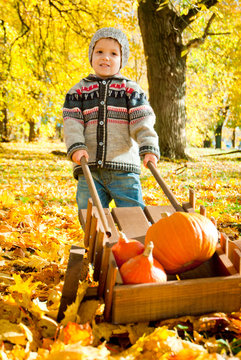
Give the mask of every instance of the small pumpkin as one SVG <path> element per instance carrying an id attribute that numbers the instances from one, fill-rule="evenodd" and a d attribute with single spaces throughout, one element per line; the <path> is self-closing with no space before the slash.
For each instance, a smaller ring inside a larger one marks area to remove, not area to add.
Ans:
<path id="1" fill-rule="evenodd" d="M 113 253 L 118 267 L 120 268 L 123 263 L 127 261 L 131 258 L 143 253 L 145 247 L 144 246 L 140 241 L 133 239 L 128 239 L 124 233 L 120 232 L 120 236 L 117 243 L 113 245 L 112 250 Z"/>
<path id="2" fill-rule="evenodd" d="M 149 242 L 145 248 L 143 253 L 134 257 L 130 259 L 126 262 L 120 267 L 120 273 L 124 284 L 130 284 L 151 283 L 161 283 L 167 281 L 167 276 L 164 270 L 162 265 L 156 260 L 153 257 L 152 251 L 154 246 L 152 242 Z"/>
<path id="3" fill-rule="evenodd" d="M 218 232 L 214 224 L 205 216 L 195 213 L 176 212 L 170 216 L 160 219 L 158 222 L 150 226 L 145 237 L 145 244 L 147 244 L 151 241 L 153 241 L 154 245 L 153 255 L 163 266 L 166 272 L 170 274 L 179 273 L 195 268 L 205 261 L 212 257 L 216 249 L 218 241 Z"/>

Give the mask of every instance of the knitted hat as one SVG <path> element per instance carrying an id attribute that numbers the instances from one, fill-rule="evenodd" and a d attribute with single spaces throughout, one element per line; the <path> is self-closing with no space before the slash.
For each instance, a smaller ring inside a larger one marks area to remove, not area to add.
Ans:
<path id="1" fill-rule="evenodd" d="M 91 64 L 92 59 L 92 55 L 94 48 L 95 45 L 97 41 L 103 38 L 112 38 L 116 40 L 117 40 L 121 47 L 121 67 L 123 68 L 126 64 L 128 60 L 129 54 L 129 45 L 128 40 L 126 36 L 121 30 L 111 27 L 106 27 L 98 30 L 93 36 L 90 43 L 89 48 L 89 60 Z"/>

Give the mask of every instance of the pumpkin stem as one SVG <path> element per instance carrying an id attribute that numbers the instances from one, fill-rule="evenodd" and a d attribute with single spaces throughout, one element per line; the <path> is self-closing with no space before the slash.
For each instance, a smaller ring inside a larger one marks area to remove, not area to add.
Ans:
<path id="1" fill-rule="evenodd" d="M 150 257 L 150 261 L 151 259 L 152 258 L 153 258 L 152 252 L 154 247 L 154 245 L 152 241 L 150 241 L 146 246 L 144 251 L 143 254 L 144 256 L 149 257 Z"/>
<path id="2" fill-rule="evenodd" d="M 124 232 L 119 231 L 119 237 L 120 235 L 119 240 L 119 242 L 126 243 L 130 242 L 129 241 L 127 237 Z"/>

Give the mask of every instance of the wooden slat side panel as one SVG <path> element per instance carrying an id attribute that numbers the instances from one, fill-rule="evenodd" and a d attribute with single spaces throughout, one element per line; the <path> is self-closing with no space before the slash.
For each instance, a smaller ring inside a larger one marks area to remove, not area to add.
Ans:
<path id="1" fill-rule="evenodd" d="M 108 267 L 111 250 L 111 246 L 113 246 L 109 243 L 107 241 L 104 245 L 103 250 L 101 262 L 99 279 L 98 294 L 99 298 L 103 296 L 106 282 Z"/>
<path id="2" fill-rule="evenodd" d="M 228 275 L 233 275 L 237 274 L 237 270 L 235 268 L 233 264 L 226 254 L 224 253 L 222 248 L 220 244 L 218 244 L 216 249 L 216 253 L 218 258 L 217 267 L 218 265 L 218 270 L 220 274 L 230 276 Z"/>
<path id="3" fill-rule="evenodd" d="M 103 245 L 105 234 L 103 231 L 99 230 L 96 237 L 95 246 L 93 255 L 93 259 L 94 273 L 93 275 L 94 281 L 98 281 L 99 279 L 100 274 L 101 262 L 103 250 Z"/>
<path id="4" fill-rule="evenodd" d="M 78 211 L 78 215 L 79 221 L 84 231 L 85 231 L 86 222 L 87 210 L 88 209 L 81 209 Z"/>
<path id="5" fill-rule="evenodd" d="M 206 216 L 206 209 L 204 205 L 200 205 L 200 214 L 204 216 Z"/>
<path id="6" fill-rule="evenodd" d="M 119 208 L 112 208 L 112 215 L 115 222 L 116 222 L 119 229 L 120 230 L 125 233 L 128 238 L 136 239 L 144 243 L 145 235 L 150 225 L 143 211 L 140 207 L 129 207 L 127 208 L 121 207 Z"/>
<path id="7" fill-rule="evenodd" d="M 194 213 L 195 211 L 191 204 L 188 202 L 183 202 L 182 205 L 183 209 L 187 212 L 190 213 Z"/>
<path id="8" fill-rule="evenodd" d="M 239 274 L 240 276 L 241 274 L 241 252 L 237 247 L 235 250 L 234 248 L 233 255 L 233 263 L 235 268 Z"/>
<path id="9" fill-rule="evenodd" d="M 108 238 L 108 242 L 113 243 L 114 243 L 118 240 L 119 236 L 119 233 L 116 227 L 115 223 L 111 214 L 109 210 L 110 209 L 104 209 L 104 212 L 106 216 L 109 227 L 111 231 L 111 237 Z"/>
<path id="10" fill-rule="evenodd" d="M 219 252 L 215 252 L 213 256 L 208 260 L 202 263 L 202 264 L 195 268 L 179 274 L 179 277 L 181 280 L 186 279 L 193 279 L 208 278 L 222 276 L 237 275 L 239 270 L 234 266 L 233 262 L 231 263 L 226 254 L 223 253 L 219 247 Z M 176 275 L 168 275 L 168 280 L 176 280 Z"/>
<path id="11" fill-rule="evenodd" d="M 236 240 L 234 241 L 229 241 L 228 244 L 228 255 L 230 259 L 235 265 L 236 261 L 235 260 L 235 264 L 234 261 L 234 251 L 235 249 L 240 250 L 241 250 L 241 240 Z"/>
<path id="12" fill-rule="evenodd" d="M 97 233 L 98 221 L 97 217 L 94 214 L 91 219 L 90 229 L 89 238 L 89 242 L 88 259 L 91 264 L 93 260 L 93 258 L 95 245 L 96 237 Z"/>
<path id="13" fill-rule="evenodd" d="M 93 202 L 91 198 L 88 201 L 88 203 L 86 212 L 86 216 L 85 223 L 82 215 L 83 215 L 80 210 L 79 213 L 79 220 L 85 232 L 84 241 L 85 248 L 89 246 L 89 239 L 91 223 L 91 220 L 93 212 Z"/>
<path id="14" fill-rule="evenodd" d="M 195 191 L 193 189 L 189 189 L 189 201 L 187 202 L 182 203 L 182 206 L 185 211 L 189 213 L 191 213 L 195 212 Z"/>
<path id="15" fill-rule="evenodd" d="M 111 319 L 111 314 L 113 295 L 113 291 L 115 284 L 116 280 L 116 276 L 118 269 L 115 262 L 114 261 L 110 261 L 107 275 L 105 291 L 104 296 L 105 305 L 104 316 L 105 320 L 108 321 Z"/>
<path id="16" fill-rule="evenodd" d="M 225 233 L 220 233 L 220 240 L 219 238 L 220 245 L 224 253 L 230 258 L 229 253 L 229 245 L 230 241 L 228 237 Z"/>
<path id="17" fill-rule="evenodd" d="M 241 239 L 239 240 L 235 240 L 234 239 L 233 244 L 234 242 L 241 251 Z"/>
<path id="18" fill-rule="evenodd" d="M 219 276 L 217 262 L 219 261 L 218 258 L 217 254 L 214 254 L 214 256 L 197 267 L 193 269 L 179 274 L 179 278 L 182 280 L 183 279 L 192 279 L 207 278 Z"/>
<path id="19" fill-rule="evenodd" d="M 194 189 L 191 189 L 190 187 L 189 192 L 189 203 L 193 209 L 193 211 L 195 211 L 196 201 L 195 193 Z"/>
<path id="20" fill-rule="evenodd" d="M 240 310 L 241 301 L 241 280 L 240 276 L 231 276 L 229 277 L 224 277 L 204 279 L 185 280 L 168 282 L 164 284 L 157 284 L 128 286 L 116 285 L 113 290 L 112 315 L 112 322 L 116 324 L 145 321 L 153 321 L 167 318 L 171 318 L 186 315 L 196 315 L 216 311 L 228 312 Z"/>
<path id="21" fill-rule="evenodd" d="M 106 216 L 108 225 L 111 231 L 111 236 L 108 241 L 112 243 L 116 242 L 118 240 L 119 234 L 114 222 L 114 221 L 110 212 L 109 209 L 105 208 L 104 211 L 104 212 Z M 85 238 L 89 236 L 89 234 L 88 230 L 90 226 L 89 220 L 87 217 L 87 211 L 86 209 L 82 209 L 80 210 L 79 211 L 79 218 L 81 225 L 83 228 L 85 232 Z M 94 207 L 96 210 L 96 211 L 98 210 Z M 88 246 L 88 245 L 89 244 L 85 245 Z"/>
<path id="22" fill-rule="evenodd" d="M 159 220 L 166 215 L 170 216 L 172 214 L 176 211 L 175 210 L 172 205 L 166 205 L 161 206 L 146 206 L 144 210 L 145 213 L 147 218 L 152 224 L 157 222 Z"/>

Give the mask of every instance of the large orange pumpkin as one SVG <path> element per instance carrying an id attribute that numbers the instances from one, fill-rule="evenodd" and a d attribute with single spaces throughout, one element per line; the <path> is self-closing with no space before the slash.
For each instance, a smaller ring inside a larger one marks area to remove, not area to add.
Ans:
<path id="1" fill-rule="evenodd" d="M 176 212 L 170 216 L 161 219 L 156 223 L 150 226 L 146 234 L 145 243 L 146 244 L 152 241 L 154 244 L 153 256 L 162 264 L 166 272 L 170 274 L 179 273 L 195 268 L 205 261 L 212 257 L 216 249 L 218 238 L 218 232 L 212 221 L 206 217 L 199 214 L 193 213 Z"/>

